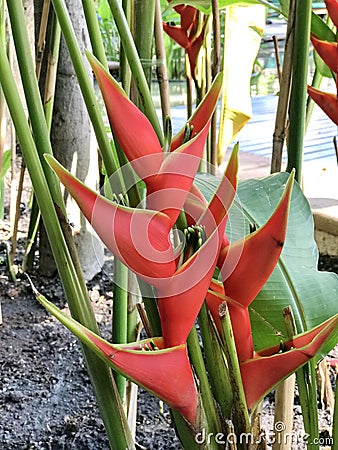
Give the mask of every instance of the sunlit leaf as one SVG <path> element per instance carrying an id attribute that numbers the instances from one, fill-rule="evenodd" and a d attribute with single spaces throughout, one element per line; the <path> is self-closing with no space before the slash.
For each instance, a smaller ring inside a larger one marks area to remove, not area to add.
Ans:
<path id="1" fill-rule="evenodd" d="M 251 118 L 252 112 L 250 86 L 250 81 L 254 62 L 261 43 L 261 38 L 265 25 L 265 8 L 258 5 L 242 5 L 233 4 L 226 10 L 225 19 L 223 59 L 224 81 L 223 85 L 220 115 L 220 122 L 218 140 L 218 163 L 221 163 L 226 149 L 243 127 Z"/>

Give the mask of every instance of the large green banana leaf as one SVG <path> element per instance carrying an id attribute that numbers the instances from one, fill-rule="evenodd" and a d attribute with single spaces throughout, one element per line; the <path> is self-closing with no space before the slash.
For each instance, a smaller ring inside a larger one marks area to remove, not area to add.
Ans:
<path id="1" fill-rule="evenodd" d="M 338 312 L 338 276 L 333 273 L 321 272 L 317 271 L 318 251 L 314 238 L 314 227 L 312 213 L 308 202 L 297 183 L 294 183 L 286 238 L 283 250 L 277 266 L 267 282 L 252 304 L 250 310 L 255 345 L 257 350 L 275 345 L 281 342 L 287 335 L 282 313 L 284 307 L 291 305 L 295 317 L 298 333 L 311 328 L 323 322 Z M 288 174 L 284 173 L 279 173 L 260 179 L 253 179 L 241 181 L 238 188 L 238 193 L 230 213 L 230 219 L 227 232 L 232 242 L 254 228 L 262 226 L 271 215 L 282 194 Z M 195 183 L 209 199 L 218 184 L 218 180 L 207 175 L 200 175 Z M 326 346 L 328 350 L 336 344 L 338 329 L 337 333 Z"/>

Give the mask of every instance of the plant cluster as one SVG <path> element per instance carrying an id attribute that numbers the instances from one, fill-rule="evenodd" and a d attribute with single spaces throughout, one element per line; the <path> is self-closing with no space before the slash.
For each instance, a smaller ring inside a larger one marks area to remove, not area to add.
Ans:
<path id="1" fill-rule="evenodd" d="M 185 49 L 200 101 L 183 128 L 173 137 L 169 117 L 163 134 L 151 97 L 141 61 L 146 46 L 140 45 L 139 52 L 131 35 L 126 13 L 118 0 L 107 0 L 116 24 L 128 66 L 122 73 L 123 87 L 110 75 L 98 21 L 93 19 L 93 2 L 83 2 L 94 54 L 86 53 L 104 99 L 113 137 L 107 134 L 98 103 L 63 0 L 53 0 L 54 16 L 65 38 L 94 129 L 102 158 L 105 178 L 104 195 L 92 191 L 54 159 L 49 137 L 49 129 L 39 92 L 32 59 L 26 50 L 27 40 L 22 4 L 9 1 L 8 7 L 30 120 L 27 121 L 3 43 L 0 39 L 0 81 L 18 137 L 72 316 L 65 315 L 33 286 L 37 300 L 80 339 L 86 363 L 112 449 L 136 448 L 124 408 L 125 378 L 145 388 L 170 406 L 177 431 L 184 448 L 200 448 L 199 435 L 251 435 L 260 442 L 261 434 L 257 412 L 262 399 L 291 374 L 296 372 L 305 430 L 309 438 L 309 448 L 317 448 L 318 422 L 315 386 L 315 364 L 336 344 L 338 325 L 337 302 L 338 281 L 336 275 L 317 272 L 318 251 L 313 238 L 313 222 L 310 207 L 295 179 L 301 179 L 301 164 L 294 164 L 290 149 L 288 173 L 275 174 L 263 179 L 238 182 L 239 144 L 234 147 L 223 175 L 201 174 L 210 129 L 215 130 L 214 113 L 225 85 L 222 73 L 215 73 L 205 96 L 196 77 L 197 56 L 204 41 L 210 12 L 217 16 L 217 6 L 227 8 L 226 2 L 186 1 L 183 6 L 176 0 L 168 3 L 180 14 L 180 25 L 164 25 L 164 29 Z M 114 256 L 113 343 L 101 339 L 85 285 L 67 219 L 59 181 L 64 185 L 98 235 Z M 148 338 L 141 340 L 130 338 L 136 331 L 128 329 L 128 294 L 141 291 L 139 310 Z M 313 44 L 335 74 L 337 44 L 326 44 L 313 37 Z M 318 99 L 323 108 L 337 117 L 337 99 L 321 93 Z M 230 118 L 236 132 L 249 118 L 244 112 Z M 334 23 L 338 2 L 327 0 L 327 6 Z M 202 444 L 202 448 L 222 448 L 222 443 L 212 439 Z M 134 274 L 138 286 L 132 289 L 128 270 Z M 300 77 L 303 88 L 300 104 L 304 105 L 306 88 Z M 160 2 L 149 2 L 149 10 L 155 11 Z M 310 24 L 311 7 L 307 5 L 307 19 Z M 238 447 L 247 448 L 248 442 L 239 442 Z M 262 12 L 265 1 L 257 0 Z M 134 86 L 139 91 L 132 100 Z M 310 87 L 310 95 L 319 95 Z"/>

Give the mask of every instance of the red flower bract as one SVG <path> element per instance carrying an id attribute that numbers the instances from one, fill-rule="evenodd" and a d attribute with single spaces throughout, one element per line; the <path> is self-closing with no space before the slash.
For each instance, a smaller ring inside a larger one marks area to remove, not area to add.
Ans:
<path id="1" fill-rule="evenodd" d="M 101 90 L 112 129 L 121 147 L 137 174 L 147 184 L 147 208 L 163 212 L 169 216 L 173 225 L 176 221 L 185 201 L 187 194 L 191 188 L 203 151 L 210 124 L 211 117 L 217 102 L 222 83 L 222 74 L 217 77 L 202 103 L 201 112 L 192 118 L 191 126 L 199 125 L 194 130 L 192 138 L 182 145 L 182 134 L 173 140 L 175 147 L 170 154 L 164 154 L 154 131 L 148 119 L 128 98 L 118 84 L 93 56 L 87 55 Z"/>
<path id="2" fill-rule="evenodd" d="M 207 304 L 220 331 L 218 307 L 226 299 L 232 323 L 238 356 L 240 362 L 252 358 L 254 353 L 248 308 L 271 274 L 277 263 L 284 243 L 287 225 L 287 220 L 293 180 L 292 174 L 287 183 L 282 197 L 273 214 L 263 227 L 244 238 L 222 249 L 220 253 L 218 264 L 220 268 L 224 287 L 223 298 L 219 295 L 221 290 L 216 288 L 216 295 L 210 290 L 207 296 Z"/>

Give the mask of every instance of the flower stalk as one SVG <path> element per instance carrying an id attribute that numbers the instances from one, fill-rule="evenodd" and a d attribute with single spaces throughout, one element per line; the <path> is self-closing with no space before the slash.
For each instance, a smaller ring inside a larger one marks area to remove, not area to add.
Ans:
<path id="1" fill-rule="evenodd" d="M 293 65 L 292 82 L 290 102 L 290 120 L 288 146 L 288 156 L 287 171 L 291 172 L 293 168 L 296 170 L 295 179 L 300 184 L 302 180 L 303 145 L 305 130 L 306 98 L 307 72 L 308 70 L 308 57 L 311 21 L 312 3 L 310 0 L 305 0 L 301 7 L 297 2 L 296 9 L 295 28 L 293 58 L 294 63 Z"/>
<path id="2" fill-rule="evenodd" d="M 250 422 L 245 395 L 243 387 L 239 363 L 237 354 L 236 345 L 234 340 L 230 316 L 226 302 L 224 302 L 219 306 L 219 311 L 224 348 L 229 368 L 229 376 L 233 394 L 233 413 L 235 429 L 238 434 L 250 432 Z"/>

